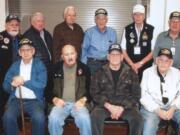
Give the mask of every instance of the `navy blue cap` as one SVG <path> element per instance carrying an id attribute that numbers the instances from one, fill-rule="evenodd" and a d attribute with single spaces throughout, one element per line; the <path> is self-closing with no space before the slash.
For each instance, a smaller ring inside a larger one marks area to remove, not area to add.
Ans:
<path id="1" fill-rule="evenodd" d="M 20 22 L 20 20 L 18 16 L 16 15 L 11 14 L 7 16 L 6 19 L 6 23 L 11 21 L 12 20 L 18 20 L 16 21 Z"/>
<path id="2" fill-rule="evenodd" d="M 164 55 L 168 57 L 169 59 L 173 59 L 173 56 L 171 50 L 167 48 L 164 48 L 160 49 L 160 50 L 158 54 L 158 56 L 160 56 Z"/>
<path id="3" fill-rule="evenodd" d="M 120 44 L 115 43 L 115 44 L 110 45 L 109 49 L 108 50 L 109 53 L 114 50 L 116 50 L 122 53 L 122 50 Z"/>

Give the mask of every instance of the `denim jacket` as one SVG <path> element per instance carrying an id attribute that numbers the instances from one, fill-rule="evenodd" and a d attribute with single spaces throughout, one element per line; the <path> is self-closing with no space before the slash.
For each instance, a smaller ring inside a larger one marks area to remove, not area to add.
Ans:
<path id="1" fill-rule="evenodd" d="M 40 100 L 42 103 L 44 100 L 44 88 L 46 87 L 47 79 L 47 71 L 44 65 L 39 59 L 35 58 L 33 58 L 33 60 L 31 72 L 31 79 L 25 82 L 24 85 L 26 87 L 32 90 L 35 94 L 38 100 Z M 14 63 L 13 63 L 7 72 L 4 80 L 3 85 L 5 91 L 10 94 L 9 100 L 7 101 L 10 102 L 14 97 L 15 99 L 15 87 L 12 87 L 11 83 L 14 76 L 16 76 L 20 74 L 20 66 L 21 60 L 19 60 Z"/>

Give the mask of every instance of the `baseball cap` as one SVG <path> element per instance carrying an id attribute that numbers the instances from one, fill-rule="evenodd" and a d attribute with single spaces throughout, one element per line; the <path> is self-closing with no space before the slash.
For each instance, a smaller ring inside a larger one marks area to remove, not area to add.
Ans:
<path id="1" fill-rule="evenodd" d="M 167 48 L 164 48 L 160 49 L 160 50 L 158 54 L 158 56 L 162 56 L 162 55 L 166 56 L 170 59 L 173 59 L 173 56 L 171 50 Z"/>
<path id="2" fill-rule="evenodd" d="M 109 53 L 111 53 L 111 51 L 116 50 L 122 53 L 122 50 L 120 44 L 115 43 L 115 44 L 110 45 L 109 49 L 108 50 Z"/>
<path id="3" fill-rule="evenodd" d="M 180 19 L 180 12 L 176 11 L 175 11 L 171 13 L 169 17 L 169 19 L 174 19 L 172 18 L 179 19 Z"/>
<path id="4" fill-rule="evenodd" d="M 34 47 L 35 49 L 33 42 L 27 38 L 25 38 L 21 39 L 21 41 L 19 43 L 19 49 L 24 45 L 29 45 L 27 46 Z"/>
<path id="5" fill-rule="evenodd" d="M 107 16 L 109 14 L 107 12 L 104 8 L 100 8 L 95 11 L 95 16 L 99 15 L 103 15 Z"/>
<path id="6" fill-rule="evenodd" d="M 145 9 L 143 5 L 141 4 L 136 4 L 133 8 L 133 13 L 143 13 L 144 14 L 145 13 Z"/>
<path id="7" fill-rule="evenodd" d="M 18 16 L 13 14 L 11 14 L 7 16 L 6 19 L 6 23 L 11 21 L 12 20 L 18 20 L 16 21 L 20 22 L 20 20 Z"/>

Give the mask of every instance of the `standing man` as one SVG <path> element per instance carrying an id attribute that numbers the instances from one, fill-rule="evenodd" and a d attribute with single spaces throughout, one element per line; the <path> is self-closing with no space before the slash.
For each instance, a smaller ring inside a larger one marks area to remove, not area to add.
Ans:
<path id="1" fill-rule="evenodd" d="M 106 25 L 108 21 L 108 14 L 106 10 L 102 8 L 95 10 L 95 20 L 96 26 L 94 26 L 90 28 L 86 31 L 83 43 L 81 61 L 86 64 L 87 64 L 91 71 L 93 73 L 98 70 L 101 66 L 107 63 L 107 58 L 108 50 L 109 46 L 117 41 L 117 36 L 115 30 L 111 28 L 106 26 Z"/>
<path id="2" fill-rule="evenodd" d="M 19 54 L 21 57 L 21 59 L 15 62 L 8 70 L 4 80 L 3 85 L 5 91 L 10 94 L 10 95 L 5 112 L 3 118 L 3 123 L 5 134 L 6 135 L 18 135 L 19 130 L 18 127 L 17 119 L 20 115 L 22 109 L 24 108 L 24 112 L 28 114 L 30 116 L 32 124 L 32 135 L 45 135 L 45 125 L 44 104 L 44 89 L 46 85 L 47 77 L 47 72 L 45 67 L 43 63 L 38 59 L 32 57 L 35 53 L 35 49 L 34 44 L 30 40 L 25 38 L 20 41 L 19 46 Z M 21 88 L 23 104 L 23 108 L 20 107 L 20 90 Z"/>
<path id="3" fill-rule="evenodd" d="M 45 64 L 48 74 L 48 80 L 45 92 L 45 96 L 47 99 L 48 95 L 48 91 L 52 89 L 52 78 L 51 74 L 52 74 L 51 70 L 52 66 L 52 37 L 49 32 L 45 29 L 45 20 L 44 16 L 41 12 L 37 12 L 33 14 L 30 19 L 31 26 L 30 27 L 24 34 L 24 36 L 31 40 L 34 43 L 36 51 L 35 53 L 35 57 L 41 58 L 39 59 Z"/>
<path id="4" fill-rule="evenodd" d="M 14 15 L 10 14 L 12 15 L 8 15 L 6 18 L 5 30 L 1 32 L 0 33 L 0 121 L 3 114 L 5 107 L 6 101 L 7 103 L 8 96 L 3 90 L 2 84 L 4 79 L 4 77 L 8 69 L 12 63 L 12 62 L 17 60 L 19 58 L 18 51 L 18 46 L 19 42 L 22 37 L 20 34 L 20 18 L 19 20 L 18 16 Z M 0 128 L 1 130 L 2 123 L 0 122 Z"/>
<path id="5" fill-rule="evenodd" d="M 25 37 L 29 39 L 34 43 L 36 51 L 35 54 L 36 57 L 40 58 L 45 65 L 49 73 L 51 67 L 51 63 L 52 57 L 51 53 L 52 51 L 52 37 L 49 32 L 45 29 L 45 21 L 44 16 L 41 12 L 37 12 L 33 14 L 30 19 L 31 26 L 24 34 Z"/>
<path id="6" fill-rule="evenodd" d="M 136 4 L 133 8 L 133 15 L 134 22 L 126 26 L 123 34 L 122 39 L 121 46 L 123 50 L 124 57 L 129 66 L 138 74 L 139 78 L 140 81 L 141 79 L 143 70 L 151 66 L 153 62 L 152 51 L 153 48 L 152 47 L 151 42 L 153 37 L 153 33 L 154 27 L 150 25 L 145 22 L 145 10 L 144 6 L 140 4 Z"/>
<path id="7" fill-rule="evenodd" d="M 122 51 L 120 45 L 116 44 L 112 44 L 109 48 L 109 53 L 107 57 L 109 62 L 107 65 L 105 65 L 93 75 L 92 80 L 91 87 L 90 91 L 92 99 L 94 102 L 95 106 L 91 113 L 92 129 L 92 134 L 95 135 L 103 135 L 104 120 L 110 117 L 117 120 L 121 118 L 128 121 L 129 125 L 129 130 L 130 135 L 141 135 L 141 133 L 143 126 L 143 120 L 140 114 L 139 110 L 140 88 L 138 80 L 138 76 L 133 72 L 131 68 L 129 68 L 126 64 L 122 62 L 123 60 L 123 56 Z"/>
<path id="8" fill-rule="evenodd" d="M 77 55 L 78 55 L 74 45 L 64 45 L 62 49 L 62 56 L 61 56 L 63 61 L 57 63 L 54 69 L 54 77 L 53 81 L 54 81 L 53 95 L 51 96 L 52 108 L 52 109 L 49 116 L 49 126 L 48 124 L 50 134 L 53 135 L 62 135 L 63 131 L 64 120 L 70 115 L 75 118 L 74 119 L 75 123 L 79 130 L 80 135 L 92 135 L 91 130 L 91 125 L 89 113 L 86 106 L 89 98 L 88 93 L 89 95 L 90 72 L 87 66 L 77 60 Z"/>
<path id="9" fill-rule="evenodd" d="M 160 50 L 156 59 L 156 65 L 153 66 L 149 68 L 144 71 L 142 80 L 141 85 L 141 89 L 142 93 L 140 101 L 142 105 L 141 111 L 145 121 L 143 131 L 143 135 L 156 135 L 156 134 L 160 120 L 172 120 L 176 122 L 178 126 L 178 135 L 180 135 L 180 71 L 172 66 L 173 64 L 173 57 L 172 53 L 170 49 L 164 48 L 160 49 Z"/>
<path id="10" fill-rule="evenodd" d="M 58 62 L 60 59 L 61 54 L 61 50 L 64 45 L 69 44 L 74 45 L 77 51 L 79 57 L 81 53 L 81 47 L 83 40 L 84 33 L 83 30 L 79 24 L 75 23 L 76 21 L 76 15 L 77 13 L 75 7 L 71 6 L 67 6 L 64 10 L 64 15 L 63 13 L 64 21 L 56 26 L 54 30 L 53 37 L 53 51 L 54 63 Z"/>
<path id="11" fill-rule="evenodd" d="M 171 49 L 173 55 L 173 59 L 174 61 L 173 66 L 179 69 L 180 69 L 180 12 L 176 11 L 175 11 L 171 13 L 169 19 L 169 30 L 161 33 L 159 35 L 157 38 L 153 54 L 154 56 L 154 58 L 156 58 L 160 49 L 164 48 L 168 48 Z"/>

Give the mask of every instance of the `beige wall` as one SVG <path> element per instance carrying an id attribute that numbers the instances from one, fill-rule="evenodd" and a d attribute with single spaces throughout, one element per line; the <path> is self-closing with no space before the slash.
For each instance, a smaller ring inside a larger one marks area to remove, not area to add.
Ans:
<path id="1" fill-rule="evenodd" d="M 4 26 L 5 16 L 5 0 L 0 0 L 0 31 L 4 30 Z"/>

